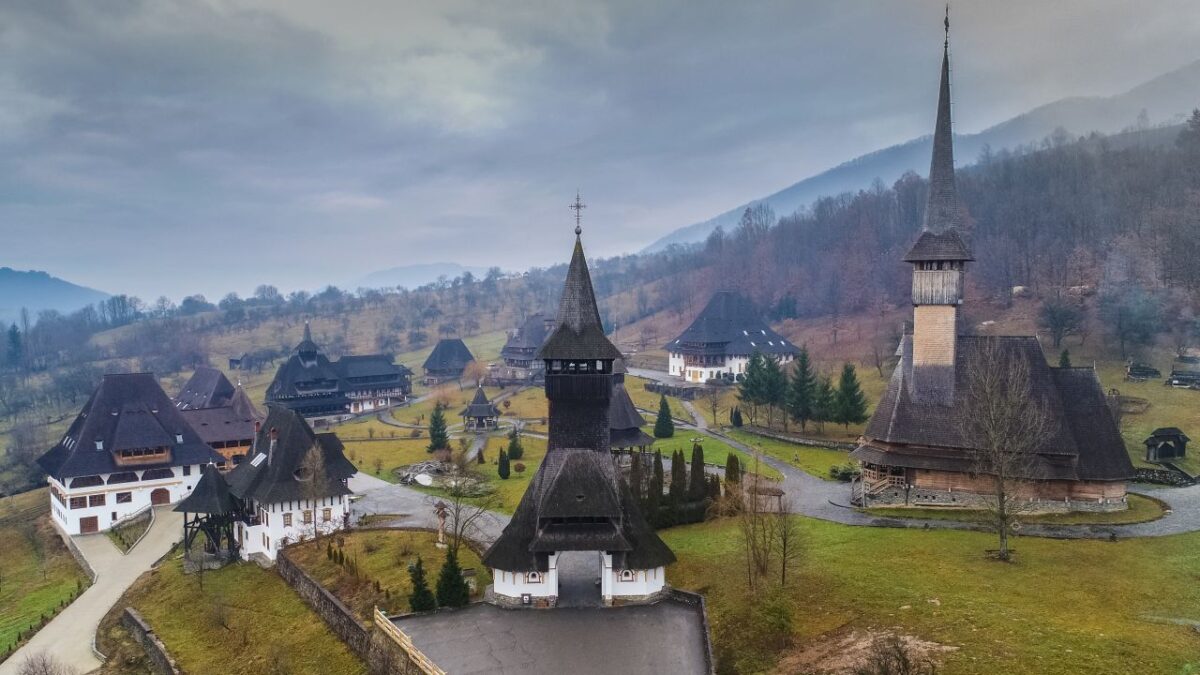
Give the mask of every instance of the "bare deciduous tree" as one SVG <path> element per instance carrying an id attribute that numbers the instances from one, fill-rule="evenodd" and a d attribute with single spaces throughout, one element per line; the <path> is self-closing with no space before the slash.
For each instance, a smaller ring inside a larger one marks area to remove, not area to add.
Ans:
<path id="1" fill-rule="evenodd" d="M 710 409 L 715 424 L 719 424 L 719 413 L 722 395 L 724 393 L 724 389 L 720 387 L 709 385 L 703 390 L 703 397 Z"/>
<path id="2" fill-rule="evenodd" d="M 917 654 L 899 637 L 893 635 L 874 639 L 866 663 L 854 669 L 854 675 L 937 675 L 937 666 L 933 660 Z"/>
<path id="3" fill-rule="evenodd" d="M 439 501 L 446 505 L 448 544 L 449 550 L 457 555 L 459 547 L 464 540 L 475 539 L 481 521 L 489 516 L 489 510 L 498 504 L 493 494 L 480 494 L 483 481 L 472 474 L 461 471 L 446 481 L 444 496 L 431 496 L 427 499 L 432 505 Z"/>
<path id="4" fill-rule="evenodd" d="M 792 501 L 786 496 L 780 499 L 778 511 L 775 515 L 775 539 L 777 543 L 780 568 L 780 581 L 782 585 L 786 585 L 789 570 L 793 563 L 798 560 L 802 552 L 800 537 L 801 536 L 799 522 L 793 515 Z"/>
<path id="5" fill-rule="evenodd" d="M 990 484 L 990 493 L 981 498 L 986 525 L 999 535 L 998 559 L 1011 560 L 1008 537 L 1018 516 L 1035 506 L 1029 499 L 1031 482 L 1039 477 L 1041 467 L 1036 451 L 1055 430 L 1055 426 L 1045 412 L 1046 404 L 1043 395 L 1032 388 L 1029 363 L 1012 347 L 1000 341 L 990 341 L 975 353 L 967 380 L 966 411 L 962 425 L 964 435 L 975 449 L 973 460 L 973 472 Z"/>
<path id="6" fill-rule="evenodd" d="M 60 662 L 53 656 L 45 652 L 37 652 L 26 657 L 19 667 L 18 675 L 74 675 L 78 672 L 73 668 Z"/>

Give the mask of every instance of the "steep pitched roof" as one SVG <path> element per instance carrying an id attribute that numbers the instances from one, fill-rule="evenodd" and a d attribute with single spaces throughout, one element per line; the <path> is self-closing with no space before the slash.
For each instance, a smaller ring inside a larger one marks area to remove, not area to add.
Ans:
<path id="1" fill-rule="evenodd" d="M 260 503 L 274 503 L 351 494 L 344 482 L 357 470 L 344 456 L 342 444 L 335 434 L 329 433 L 316 434 L 301 416 L 283 406 L 269 405 L 267 418 L 255 440 L 250 456 L 226 475 L 231 494 L 241 499 L 251 499 Z M 318 485 L 307 472 L 306 457 L 313 448 L 319 453 L 326 479 Z"/>
<path id="2" fill-rule="evenodd" d="M 540 359 L 584 360 L 589 359 L 621 359 L 621 354 L 604 333 L 582 244 L 577 232 L 577 236 L 559 304 L 556 326 L 537 354 Z"/>
<path id="3" fill-rule="evenodd" d="M 549 331 L 545 315 L 539 312 L 528 316 L 514 334 L 509 337 L 501 352 L 501 356 L 505 358 L 524 357 L 531 351 L 535 351 L 540 348 L 547 338 Z"/>
<path id="4" fill-rule="evenodd" d="M 71 477 L 111 473 L 122 469 L 117 467 L 113 453 L 123 450 L 165 446 L 170 448 L 170 459 L 159 464 L 139 464 L 138 468 L 145 468 L 205 464 L 221 460 L 188 423 L 151 373 L 107 374 L 60 441 L 38 459 L 39 465 L 50 475 L 60 480 Z"/>
<path id="5" fill-rule="evenodd" d="M 948 40 L 943 55 L 938 103 L 929 176 L 929 188 L 921 235 L 903 260 L 911 262 L 934 260 L 973 260 L 969 247 L 960 235 L 963 224 L 963 213 L 958 199 L 954 166 L 949 73 Z"/>
<path id="6" fill-rule="evenodd" d="M 859 460 L 923 468 L 968 471 L 971 465 L 970 451 L 981 448 L 981 441 L 969 437 L 967 393 L 971 371 L 989 345 L 999 345 L 1001 357 L 1022 362 L 1029 375 L 1030 395 L 1040 400 L 1051 427 L 1037 451 L 1041 461 L 1033 477 L 1088 480 L 1117 480 L 1131 478 L 1134 470 L 1106 403 L 1101 385 L 1090 369 L 1053 369 L 1048 366 L 1036 338 L 1023 336 L 958 336 L 956 356 L 954 397 L 949 405 L 919 401 L 911 395 L 912 365 L 912 342 L 906 335 L 901 346 L 901 359 L 864 433 L 865 444 L 852 454 Z M 871 444 L 875 441 L 902 447 L 898 451 L 885 453 Z"/>
<path id="7" fill-rule="evenodd" d="M 458 338 L 447 339 L 440 339 L 422 366 L 426 371 L 454 373 L 461 373 L 470 362 L 475 360 L 473 355 L 462 340 Z"/>
<path id="8" fill-rule="evenodd" d="M 306 320 L 304 327 L 303 337 L 301 342 L 297 344 L 295 351 L 302 354 L 309 353 L 314 353 L 320 350 L 312 338 L 310 324 Z"/>
<path id="9" fill-rule="evenodd" d="M 469 417 L 498 417 L 500 413 L 496 406 L 489 401 L 484 391 L 482 386 L 478 386 L 473 399 L 470 404 L 460 412 L 460 416 Z"/>
<path id="10" fill-rule="evenodd" d="M 199 366 L 174 399 L 177 407 L 182 410 L 215 407 L 226 405 L 234 395 L 235 387 L 221 371 L 215 368 L 207 366 Z"/>
<path id="11" fill-rule="evenodd" d="M 223 406 L 193 409 L 189 408 L 181 411 L 184 417 L 206 443 L 210 444 L 229 441 L 251 439 L 255 435 L 254 424 L 263 420 L 264 416 L 253 404 L 242 388 L 237 387 L 231 399 Z"/>
<path id="12" fill-rule="evenodd" d="M 352 382 L 358 380 L 369 379 L 374 380 L 401 377 L 411 375 L 411 370 L 404 366 L 393 362 L 394 357 L 389 354 L 375 354 L 371 355 L 346 355 L 331 364 L 336 372 L 343 378 Z"/>
<path id="13" fill-rule="evenodd" d="M 280 366 L 266 393 L 267 401 L 273 401 L 316 394 L 321 394 L 335 399 L 353 391 L 381 388 L 392 382 L 406 384 L 411 371 L 403 365 L 393 363 L 393 356 L 385 354 L 344 356 L 337 361 L 330 361 L 312 341 L 309 329 L 306 323 L 304 340 L 298 345 L 296 353 Z"/>
<path id="14" fill-rule="evenodd" d="M 792 343 L 778 334 L 763 320 L 752 302 L 740 293 L 732 290 L 719 290 L 713 294 L 708 303 L 688 328 L 674 340 L 663 347 L 669 351 L 685 351 L 716 355 L 749 355 L 756 351 L 765 354 L 777 355 L 786 354 L 796 355 L 800 352 Z"/>
<path id="15" fill-rule="evenodd" d="M 655 440 L 640 429 L 647 423 L 638 411 L 622 382 L 614 382 L 613 394 L 609 402 L 609 418 L 610 434 L 609 445 L 613 448 L 624 448 L 646 446 L 651 445 Z"/>
<path id="16" fill-rule="evenodd" d="M 172 509 L 177 512 L 216 515 L 226 515 L 236 510 L 235 500 L 230 493 L 228 484 L 214 464 L 208 464 L 203 467 L 201 477 L 192 491 Z"/>

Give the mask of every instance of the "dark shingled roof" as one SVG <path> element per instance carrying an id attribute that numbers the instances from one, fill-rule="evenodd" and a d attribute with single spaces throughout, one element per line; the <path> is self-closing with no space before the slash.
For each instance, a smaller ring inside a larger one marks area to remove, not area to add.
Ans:
<path id="1" fill-rule="evenodd" d="M 235 387 L 220 370 L 207 366 L 202 366 L 197 368 L 192 376 L 175 397 L 176 406 L 182 410 L 217 407 L 227 404 L 234 397 Z"/>
<path id="2" fill-rule="evenodd" d="M 165 446 L 169 448 L 170 460 L 156 464 L 138 464 L 137 470 L 172 466 L 195 465 L 224 461 L 202 439 L 188 423 L 151 373 L 106 374 L 61 440 L 37 460 L 40 467 L 57 480 L 80 476 L 111 473 L 131 469 L 117 466 L 114 451 Z"/>
<path id="3" fill-rule="evenodd" d="M 537 358 L 544 359 L 580 360 L 593 359 L 609 360 L 621 358 L 621 353 L 605 335 L 599 315 L 590 276 L 581 241 L 577 236 L 560 301 L 555 329 L 540 349 Z"/>
<path id="4" fill-rule="evenodd" d="M 912 339 L 906 335 L 901 344 L 901 359 L 864 433 L 864 444 L 851 455 L 858 460 L 881 464 L 956 471 L 970 471 L 970 451 L 982 445 L 966 435 L 968 376 L 988 345 L 998 344 L 1002 358 L 1024 361 L 1029 374 L 1031 395 L 1042 400 L 1052 429 L 1037 451 L 1041 460 L 1035 477 L 1088 480 L 1124 480 L 1133 477 L 1133 468 L 1094 371 L 1084 368 L 1050 369 L 1036 338 L 1021 336 L 959 336 L 957 341 L 954 396 L 949 405 L 918 401 L 911 395 L 912 363 Z M 875 442 L 901 447 L 886 451 L 871 445 Z"/>
<path id="5" fill-rule="evenodd" d="M 484 555 L 484 565 L 507 571 L 547 571 L 547 554 L 555 550 L 599 550 L 614 553 L 614 565 L 634 569 L 650 569 L 674 562 L 675 556 L 645 521 L 626 484 L 619 479 L 612 459 L 608 452 L 572 448 L 557 450 L 547 454 L 505 529 Z M 581 527 L 552 522 L 551 518 L 585 517 L 603 518 L 607 521 Z"/>
<path id="6" fill-rule="evenodd" d="M 237 507 L 234 499 L 230 493 L 228 484 L 215 465 L 209 464 L 202 467 L 202 476 L 194 488 L 173 510 L 177 512 L 216 515 L 224 515 L 234 512 Z"/>
<path id="7" fill-rule="evenodd" d="M 1181 438 L 1182 440 L 1190 442 L 1191 439 L 1186 436 L 1183 431 L 1176 427 L 1162 427 L 1152 431 L 1146 441 L 1147 444 L 1156 439 L 1170 439 Z"/>
<path id="8" fill-rule="evenodd" d="M 193 409 L 189 408 L 181 410 L 183 416 L 206 443 L 211 444 L 219 442 L 236 441 L 251 439 L 254 435 L 254 422 L 263 420 L 264 416 L 253 404 L 242 388 L 238 387 L 235 391 L 232 399 L 222 406 Z"/>
<path id="9" fill-rule="evenodd" d="M 794 345 L 774 331 L 762 318 L 750 300 L 736 291 L 722 290 L 716 292 L 690 326 L 677 338 L 663 347 L 668 351 L 712 355 L 749 355 L 757 351 L 764 354 L 776 355 L 787 354 L 796 355 L 800 352 Z"/>
<path id="10" fill-rule="evenodd" d="M 411 372 L 407 367 L 393 362 L 393 356 L 388 354 L 342 356 L 338 361 L 330 361 L 312 341 L 309 326 L 305 324 L 305 336 L 292 356 L 280 366 L 266 393 L 267 401 L 278 401 L 300 397 L 322 396 L 335 403 L 349 403 L 346 394 L 358 391 L 391 388 L 406 388 Z"/>
<path id="11" fill-rule="evenodd" d="M 465 408 L 461 411 L 460 416 L 467 417 L 498 417 L 500 413 L 496 406 L 488 400 L 482 386 L 479 386 L 476 391 L 472 402 Z"/>
<path id="12" fill-rule="evenodd" d="M 546 316 L 540 312 L 528 316 L 515 333 L 509 338 L 501 351 L 501 358 L 515 358 L 520 359 L 527 358 L 538 350 L 545 341 L 549 333 Z"/>
<path id="13" fill-rule="evenodd" d="M 655 440 L 641 429 L 646 423 L 631 399 L 623 383 L 614 376 L 614 383 L 613 394 L 609 402 L 610 448 L 623 448 L 647 446 L 652 444 Z"/>
<path id="14" fill-rule="evenodd" d="M 440 339 L 424 363 L 423 367 L 426 372 L 453 374 L 461 374 L 467 365 L 475 359 L 461 339 L 456 338 L 452 339 Z"/>
<path id="15" fill-rule="evenodd" d="M 259 503 L 276 503 L 351 494 L 344 482 L 357 470 L 344 456 L 342 444 L 334 433 L 316 434 L 300 415 L 282 406 L 269 405 L 267 417 L 246 460 L 230 471 L 227 477 L 231 493 L 240 499 L 252 499 Z M 313 447 L 320 453 L 324 464 L 325 483 L 313 486 L 311 478 L 304 475 L 305 457 Z M 271 430 L 276 430 L 277 438 L 272 450 Z"/>
<path id="16" fill-rule="evenodd" d="M 943 56 L 939 96 L 929 176 L 929 189 L 922 227 L 922 233 L 904 260 L 910 262 L 941 260 L 973 260 L 969 247 L 960 235 L 963 225 L 963 214 L 957 194 L 954 166 L 948 55 L 948 44 Z"/>

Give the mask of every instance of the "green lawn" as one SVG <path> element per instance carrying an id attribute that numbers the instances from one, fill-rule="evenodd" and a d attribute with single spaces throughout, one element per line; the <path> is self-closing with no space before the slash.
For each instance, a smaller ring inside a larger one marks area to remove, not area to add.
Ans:
<path id="1" fill-rule="evenodd" d="M 536 472 L 546 453 L 546 440 L 522 435 L 521 441 L 524 452 L 521 459 L 510 461 L 510 470 L 518 461 L 526 466 L 526 471 L 519 473 L 511 469 L 509 479 L 499 479 L 497 462 L 500 448 L 506 448 L 508 441 L 503 435 L 490 438 L 486 453 L 487 464 L 479 466 L 480 473 L 495 488 L 496 510 L 506 513 L 512 513 L 524 494 L 532 477 Z"/>
<path id="2" fill-rule="evenodd" d="M 1135 494 L 1129 494 L 1129 508 L 1124 511 L 1108 513 L 1094 513 L 1080 512 L 1020 515 L 1017 519 L 1024 523 L 1059 524 L 1081 524 L 1110 525 L 1148 522 L 1162 517 L 1165 508 L 1158 500 Z M 881 517 L 907 518 L 969 522 L 978 522 L 987 515 L 980 511 L 950 508 L 896 507 L 882 507 L 860 510 L 869 515 Z"/>
<path id="3" fill-rule="evenodd" d="M 1113 361 L 1103 361 L 1098 364 L 1098 371 L 1105 389 L 1116 388 L 1124 395 L 1146 399 L 1151 404 L 1144 413 L 1123 415 L 1121 430 L 1131 457 L 1136 466 L 1155 466 L 1144 461 L 1145 449 L 1143 442 L 1155 428 L 1172 426 L 1180 428 L 1194 438 L 1200 438 L 1200 392 L 1164 386 L 1161 379 L 1139 382 L 1127 382 L 1123 380 L 1124 363 Z M 1182 468 L 1194 475 L 1200 475 L 1200 453 L 1191 450 L 1188 457 L 1180 463 Z M 1164 377 L 1169 371 L 1169 366 L 1160 359 L 1153 361 L 1162 366 Z"/>
<path id="4" fill-rule="evenodd" d="M 832 480 L 830 476 L 830 468 L 851 463 L 848 452 L 840 450 L 815 446 L 799 445 L 742 431 L 726 430 L 730 437 L 767 455 L 785 462 L 823 480 Z"/>
<path id="5" fill-rule="evenodd" d="M 97 637 L 98 647 L 116 663 L 127 655 L 138 658 L 141 652 L 118 623 L 121 610 L 130 604 L 137 609 L 162 639 L 182 670 L 191 674 L 254 675 L 271 672 L 285 672 L 297 675 L 358 675 L 366 672 L 365 667 L 276 573 L 247 562 L 203 574 L 203 590 L 198 575 L 183 575 L 180 560 L 173 555 L 164 565 L 143 575 L 116 605 L 102 623 Z M 284 669 L 274 669 L 272 662 L 277 656 L 286 662 Z"/>
<path id="6" fill-rule="evenodd" d="M 438 574 L 445 561 L 446 551 L 435 546 L 436 535 L 426 531 L 366 530 L 348 533 L 344 538 L 343 554 L 355 560 L 359 571 L 358 577 L 327 557 L 326 540 L 294 547 L 290 550 L 293 560 L 353 610 L 360 620 L 370 624 L 376 605 L 389 615 L 409 612 L 408 597 L 412 589 L 408 567 L 419 555 L 422 559 L 430 589 L 435 591 Z M 464 545 L 459 552 L 459 563 L 462 569 L 475 569 L 477 597 L 491 582 L 490 573 L 482 564 L 477 553 Z M 375 582 L 379 583 L 381 590 L 375 591 Z"/>
<path id="7" fill-rule="evenodd" d="M 737 455 L 745 471 L 754 471 L 754 459 L 746 454 L 715 438 L 677 428 L 675 437 L 667 439 L 657 439 L 651 447 L 652 451 L 661 451 L 664 457 L 669 458 L 675 450 L 683 450 L 686 461 L 691 461 L 693 441 L 699 441 L 704 449 L 704 459 L 706 464 L 725 466 L 729 452 Z M 776 480 L 782 480 L 783 476 L 779 471 L 765 464 L 759 464 L 758 471 L 761 475 Z M 648 434 L 653 429 L 647 428 Z"/>
<path id="8" fill-rule="evenodd" d="M 845 628 L 890 628 L 959 649 L 944 655 L 943 675 L 1029 672 L 1050 675 L 1081 673 L 1195 673 L 1200 666 L 1200 633 L 1189 627 L 1149 621 L 1147 616 L 1200 620 L 1200 589 L 1196 552 L 1200 550 L 1200 534 L 1110 542 L 1023 538 L 1016 540 L 1017 562 L 1003 565 L 984 556 L 984 550 L 996 547 L 992 537 L 983 533 L 851 527 L 799 517 L 804 552 L 787 589 L 770 588 L 767 597 L 782 597 L 791 609 L 793 638 L 797 647 L 820 640 L 823 635 Z M 669 529 L 662 536 L 681 560 L 668 568 L 668 578 L 674 586 L 706 592 L 716 652 L 746 672 L 770 671 L 781 655 L 757 640 L 735 611 L 744 600 L 737 522 L 728 520 Z"/>
<path id="9" fill-rule="evenodd" d="M 404 438 L 370 441 L 344 441 L 346 457 L 361 471 L 390 482 L 395 482 L 397 478 L 394 472 L 397 468 L 415 463 L 432 459 L 432 455 L 427 450 L 429 442 L 428 437 L 417 438 Z"/>
<path id="10" fill-rule="evenodd" d="M 645 389 L 645 384 L 651 381 L 627 374 L 625 381 L 625 387 L 636 407 L 655 413 L 659 410 L 660 403 L 660 394 L 650 392 Z M 690 423 L 694 420 L 684 407 L 679 399 L 672 397 L 667 397 L 668 406 L 674 418 L 684 420 Z"/>
<path id="11" fill-rule="evenodd" d="M 43 616 L 50 618 L 78 595 L 90 582 L 68 551 L 49 520 L 49 498 L 46 489 L 40 489 L 0 500 L 0 583 L 0 659 L 17 641 L 17 635 L 40 623 Z M 30 540 L 30 536 L 36 537 L 37 546 Z"/>

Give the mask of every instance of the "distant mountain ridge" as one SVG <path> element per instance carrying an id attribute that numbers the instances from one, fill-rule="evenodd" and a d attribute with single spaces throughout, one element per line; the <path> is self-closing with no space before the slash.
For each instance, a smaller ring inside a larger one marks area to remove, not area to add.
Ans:
<path id="1" fill-rule="evenodd" d="M 19 321 L 21 308 L 29 309 L 31 321 L 36 319 L 37 313 L 43 310 L 54 310 L 65 313 L 69 313 L 91 304 L 107 299 L 110 295 L 101 291 L 71 283 L 42 271 L 22 271 L 0 266 L 0 328 Z"/>
<path id="2" fill-rule="evenodd" d="M 1143 83 L 1123 93 L 1106 97 L 1070 97 L 1043 105 L 977 133 L 954 136 L 956 165 L 973 164 L 985 146 L 997 151 L 1038 142 L 1062 127 L 1075 137 L 1093 132 L 1111 133 L 1135 126 L 1142 110 L 1146 110 L 1146 120 L 1153 125 L 1179 123 L 1195 108 L 1200 107 L 1200 60 Z M 926 136 L 863 155 L 769 195 L 738 206 L 711 219 L 675 230 L 646 247 L 642 252 L 654 252 L 675 244 L 700 242 L 719 225 L 727 230 L 737 224 L 745 207 L 761 203 L 769 204 L 780 217 L 810 205 L 818 198 L 866 188 L 877 178 L 889 184 L 911 169 L 923 176 L 927 173 L 931 148 L 931 136 Z M 929 123 L 933 128 L 932 104 Z"/>
<path id="3" fill-rule="evenodd" d="M 487 268 L 466 266 L 456 263 L 446 262 L 403 265 L 370 273 L 351 284 L 351 288 L 390 288 L 401 287 L 412 289 L 436 281 L 441 275 L 451 279 L 470 271 L 475 277 L 481 277 L 486 274 Z"/>

